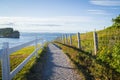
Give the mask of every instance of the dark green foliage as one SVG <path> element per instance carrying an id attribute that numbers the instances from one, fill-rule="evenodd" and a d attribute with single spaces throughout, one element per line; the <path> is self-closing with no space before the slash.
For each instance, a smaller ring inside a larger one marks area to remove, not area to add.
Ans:
<path id="1" fill-rule="evenodd" d="M 118 16 L 114 19 L 111 20 L 116 24 L 120 24 L 120 15 Z"/>
<path id="2" fill-rule="evenodd" d="M 8 34 L 13 32 L 13 29 L 11 28 L 4 28 L 0 29 L 0 35 L 7 36 Z"/>
<path id="3" fill-rule="evenodd" d="M 113 27 L 120 28 L 120 15 L 118 16 L 114 19 L 112 19 L 113 23 Z"/>
<path id="4" fill-rule="evenodd" d="M 14 31 L 13 28 L 3 28 L 1 29 L 0 30 L 0 37 L 5 38 L 3 37 L 8 38 L 19 38 L 20 34 L 19 31 Z"/>
<path id="5" fill-rule="evenodd" d="M 110 62 L 110 66 L 113 66 L 111 67 L 116 68 L 114 69 L 118 72 L 120 72 L 120 43 L 116 43 L 113 48 L 113 53 L 111 54 L 112 58 L 111 57 L 112 62 Z"/>
<path id="6" fill-rule="evenodd" d="M 19 31 L 13 31 L 9 36 L 9 37 L 14 38 L 19 38 L 20 34 Z"/>
<path id="7" fill-rule="evenodd" d="M 116 71 L 120 73 L 120 66 L 119 68 L 120 62 L 120 56 L 119 58 L 120 54 L 120 29 L 118 28 L 113 27 L 100 31 L 98 31 L 99 38 L 98 36 L 99 44 L 99 49 L 97 55 L 97 59 L 101 61 L 102 62 L 103 62 Z"/>
<path id="8" fill-rule="evenodd" d="M 116 43 L 113 47 L 114 48 L 108 49 L 104 47 L 104 49 L 100 52 L 99 53 L 97 56 L 97 59 L 100 60 L 111 67 L 112 68 L 116 70 L 116 71 L 120 73 L 120 43 Z M 106 49 L 107 49 L 107 50 L 106 51 Z"/>

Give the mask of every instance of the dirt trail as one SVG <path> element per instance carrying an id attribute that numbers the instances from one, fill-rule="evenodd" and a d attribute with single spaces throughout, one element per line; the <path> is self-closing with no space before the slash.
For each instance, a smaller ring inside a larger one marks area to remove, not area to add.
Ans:
<path id="1" fill-rule="evenodd" d="M 63 53 L 61 49 L 60 49 L 56 46 L 52 44 L 49 44 L 48 46 L 48 50 L 46 56 L 46 62 L 44 63 L 45 67 L 44 65 L 42 76 L 44 77 L 42 77 L 43 79 L 41 80 L 81 80 L 79 75 L 75 73 L 73 66 L 71 66 L 70 62 L 67 56 Z"/>

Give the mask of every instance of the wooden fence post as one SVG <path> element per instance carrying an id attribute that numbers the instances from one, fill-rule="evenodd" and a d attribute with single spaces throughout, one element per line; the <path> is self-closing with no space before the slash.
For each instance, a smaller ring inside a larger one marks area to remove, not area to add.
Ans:
<path id="1" fill-rule="evenodd" d="M 78 43 L 78 48 L 81 49 L 81 44 L 80 39 L 80 35 L 79 31 L 77 35 Z"/>
<path id="2" fill-rule="evenodd" d="M 69 35 L 70 39 L 70 46 L 72 46 L 72 37 L 73 36 Z"/>
<path id="3" fill-rule="evenodd" d="M 98 50 L 98 37 L 96 31 L 93 32 L 94 44 L 94 55 L 96 55 Z"/>
<path id="4" fill-rule="evenodd" d="M 3 48 L 1 60 L 2 68 L 2 80 L 10 80 L 10 64 L 9 60 L 10 62 L 8 51 L 9 47 L 9 43 L 8 42 L 4 42 L 6 43 L 3 43 L 3 47 L 1 48 Z"/>

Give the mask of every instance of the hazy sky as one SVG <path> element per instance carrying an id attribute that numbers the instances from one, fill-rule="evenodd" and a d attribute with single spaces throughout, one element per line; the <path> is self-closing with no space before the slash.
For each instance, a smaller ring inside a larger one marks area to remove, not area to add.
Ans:
<path id="1" fill-rule="evenodd" d="M 7 27 L 12 27 L 20 31 L 25 32 L 73 32 L 90 31 L 96 29 L 94 28 L 98 29 L 96 30 L 103 29 L 105 25 L 106 27 L 111 25 L 112 23 L 112 18 L 114 18 L 120 14 L 120 0 L 0 0 L 0 28 Z"/>

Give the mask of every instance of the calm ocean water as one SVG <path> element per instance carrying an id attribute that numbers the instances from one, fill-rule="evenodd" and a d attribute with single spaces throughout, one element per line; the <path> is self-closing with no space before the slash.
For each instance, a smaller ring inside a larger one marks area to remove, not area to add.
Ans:
<path id="1" fill-rule="evenodd" d="M 57 37 L 62 36 L 62 33 L 22 33 L 21 32 L 20 37 L 19 39 L 9 38 L 0 38 L 0 50 L 2 47 L 2 43 L 5 42 L 9 42 L 9 47 L 11 47 L 22 44 L 23 43 L 28 42 L 35 39 L 37 38 L 35 37 L 45 39 L 47 41 L 51 41 L 55 39 Z"/>

